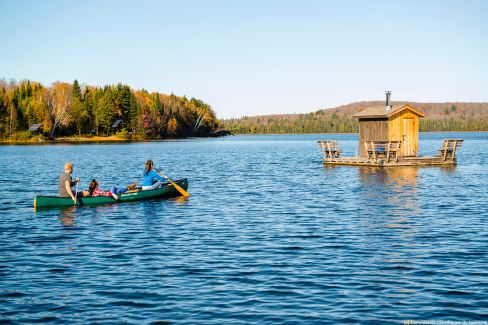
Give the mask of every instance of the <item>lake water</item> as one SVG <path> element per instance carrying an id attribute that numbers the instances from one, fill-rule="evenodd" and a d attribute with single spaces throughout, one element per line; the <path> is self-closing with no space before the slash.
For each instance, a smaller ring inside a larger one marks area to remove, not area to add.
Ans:
<path id="1" fill-rule="evenodd" d="M 445 138 L 465 138 L 456 168 L 398 168 L 386 170 L 351 167 L 324 168 L 316 140 L 337 139 L 346 156 L 356 154 L 357 135 L 285 135 L 251 136 L 125 144 L 18 146 L 0 146 L 0 321 L 26 322 L 129 323 L 165 322 L 229 324 L 248 323 L 401 323 L 405 320 L 488 320 L 488 133 L 422 133 L 420 141 L 421 154 L 434 154 Z M 147 201 L 105 206 L 34 212 L 32 205 L 35 194 L 56 194 L 58 177 L 66 161 L 74 162 L 73 176 L 80 177 L 84 189 L 91 178 L 98 178 L 102 188 L 140 181 L 145 159 L 154 159 L 156 166 L 174 178 L 189 177 L 190 198 Z"/>

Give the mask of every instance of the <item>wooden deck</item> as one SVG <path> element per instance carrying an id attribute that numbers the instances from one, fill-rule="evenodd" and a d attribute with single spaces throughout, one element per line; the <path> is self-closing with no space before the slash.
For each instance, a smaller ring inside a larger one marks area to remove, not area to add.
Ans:
<path id="1" fill-rule="evenodd" d="M 322 149 L 324 154 L 323 161 L 325 165 L 365 166 L 374 167 L 418 166 L 452 166 L 456 164 L 456 150 L 462 146 L 463 140 L 457 139 L 446 139 L 443 144 L 442 149 L 439 149 L 439 156 L 411 157 L 398 157 L 397 152 L 401 147 L 399 143 L 386 143 L 383 141 L 375 143 L 372 141 L 365 142 L 366 147 L 367 157 L 340 157 L 340 150 L 335 141 L 322 140 L 318 142 Z"/>
<path id="2" fill-rule="evenodd" d="M 369 160 L 364 158 L 358 157 L 340 157 L 342 158 L 328 159 L 324 159 L 324 165 L 339 165 L 358 166 L 381 167 L 409 166 L 425 166 L 429 165 L 434 166 L 434 165 L 443 166 L 451 166 L 456 164 L 456 160 L 444 160 L 440 157 L 406 157 L 398 158 L 398 160 L 389 160 L 385 159 Z"/>

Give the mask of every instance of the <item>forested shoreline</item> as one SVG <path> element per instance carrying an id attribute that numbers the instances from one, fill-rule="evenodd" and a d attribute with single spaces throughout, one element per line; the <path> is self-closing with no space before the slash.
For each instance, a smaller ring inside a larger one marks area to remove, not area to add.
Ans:
<path id="1" fill-rule="evenodd" d="M 158 93 L 144 90 L 134 90 L 126 84 L 108 85 L 100 87 L 81 84 L 75 79 L 73 83 L 57 82 L 47 87 L 38 82 L 25 80 L 19 82 L 0 80 L 0 139 L 16 141 L 41 140 L 53 140 L 60 137 L 86 137 L 115 135 L 124 139 L 155 139 L 216 136 L 228 134 L 227 130 L 234 134 L 335 133 L 358 133 L 358 120 L 352 116 L 359 111 L 369 106 L 380 105 L 383 101 L 359 102 L 305 114 L 289 114 L 245 117 L 219 121 L 211 107 L 202 100 Z M 420 120 L 420 131 L 488 131 L 488 103 L 420 103 L 408 102 L 426 113 L 426 117 Z M 41 124 L 38 132 L 29 132 L 29 127 L 35 124 Z M 117 128 L 112 127 L 116 120 L 122 120 Z"/>
<path id="2" fill-rule="evenodd" d="M 219 123 L 211 107 L 201 100 L 193 98 L 189 99 L 172 94 L 168 95 L 144 90 L 134 90 L 125 84 L 107 85 L 101 87 L 82 85 L 75 79 L 73 83 L 57 82 L 47 87 L 38 82 L 28 80 L 7 82 L 0 79 L 0 139 L 26 140 L 33 137 L 33 133 L 27 130 L 34 124 L 41 124 L 36 136 L 45 139 L 54 139 L 61 136 L 104 136 L 116 134 L 121 137 L 136 139 L 154 139 L 210 136 L 219 130 Z M 117 119 L 123 120 L 118 128 L 111 128 Z"/>
<path id="3" fill-rule="evenodd" d="M 221 121 L 224 128 L 235 134 L 288 134 L 311 133 L 358 133 L 358 120 L 352 116 L 359 111 L 370 106 L 382 105 L 383 101 L 373 101 L 371 102 L 359 102 L 341 106 L 336 108 L 324 109 L 305 114 L 291 114 L 256 116 L 247 116 L 240 118 L 229 119 Z M 488 103 L 418 103 L 408 102 L 424 112 L 427 116 L 419 120 L 419 127 L 422 132 L 457 131 L 488 131 Z"/>

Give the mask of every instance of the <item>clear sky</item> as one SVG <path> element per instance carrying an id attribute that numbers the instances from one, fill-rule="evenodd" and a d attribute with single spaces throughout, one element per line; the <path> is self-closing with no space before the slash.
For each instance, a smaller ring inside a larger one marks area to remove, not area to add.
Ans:
<path id="1" fill-rule="evenodd" d="M 0 79 L 31 79 L 48 85 L 57 80 L 71 82 L 76 78 L 82 83 L 97 85 L 123 82 L 134 88 L 199 98 L 210 104 L 220 118 L 277 113 L 309 112 L 361 100 L 384 99 L 384 90 L 392 90 L 392 100 L 408 100 L 426 102 L 461 101 L 488 101 L 488 0 L 363 1 L 251 0 L 140 1 L 76 0 L 44 1 L 0 0 Z"/>

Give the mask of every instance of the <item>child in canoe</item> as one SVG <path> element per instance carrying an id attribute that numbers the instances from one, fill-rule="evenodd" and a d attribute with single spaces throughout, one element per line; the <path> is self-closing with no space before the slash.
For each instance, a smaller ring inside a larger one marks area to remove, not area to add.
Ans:
<path id="1" fill-rule="evenodd" d="M 134 189 L 136 185 L 136 183 L 131 184 L 127 187 L 122 188 L 118 188 L 114 186 L 108 191 L 104 191 L 99 188 L 99 185 L 96 179 L 92 179 L 89 186 L 89 190 L 90 196 L 112 196 L 115 200 L 119 199 L 117 194 L 121 194 L 126 192 L 130 189 Z"/>

